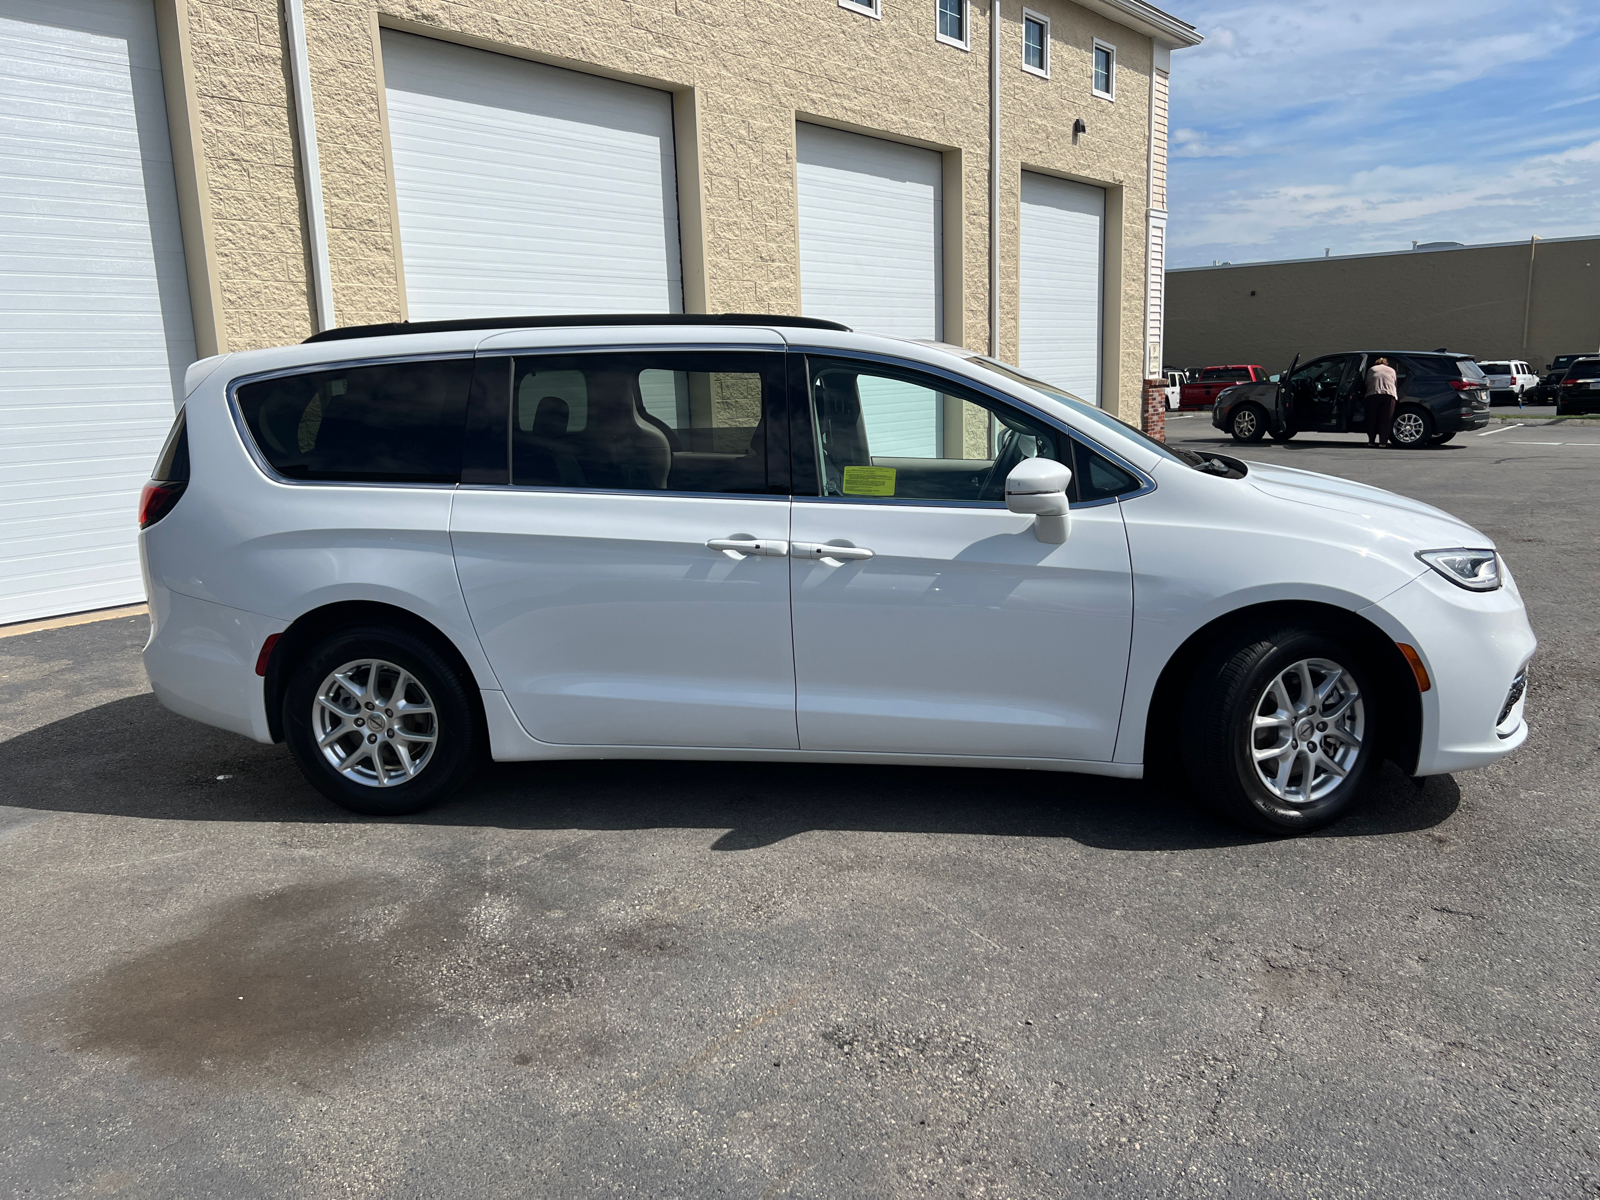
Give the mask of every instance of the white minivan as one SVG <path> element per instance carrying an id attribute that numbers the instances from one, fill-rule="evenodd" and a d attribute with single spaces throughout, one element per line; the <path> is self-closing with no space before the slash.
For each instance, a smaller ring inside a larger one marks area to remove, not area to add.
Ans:
<path id="1" fill-rule="evenodd" d="M 185 402 L 140 505 L 140 544 L 153 625 L 144 660 L 157 697 L 174 711 L 264 742 L 284 741 L 309 780 L 335 802 L 372 815 L 413 812 L 458 788 L 485 754 L 497 760 L 684 758 L 1024 767 L 1134 778 L 1179 763 L 1196 793 L 1233 819 L 1273 833 L 1312 830 L 1345 813 L 1385 757 L 1416 776 L 1483 766 L 1523 743 L 1525 668 L 1536 646 L 1517 589 L 1489 538 L 1441 511 L 1381 490 L 1302 471 L 1168 448 L 1055 387 L 967 350 L 861 334 L 807 318 L 651 316 L 488 319 L 337 329 L 300 345 L 204 359 L 189 370 Z"/>

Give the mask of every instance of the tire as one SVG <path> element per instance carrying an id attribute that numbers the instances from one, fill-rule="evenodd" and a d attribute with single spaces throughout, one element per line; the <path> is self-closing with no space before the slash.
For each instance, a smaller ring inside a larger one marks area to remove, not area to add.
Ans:
<path id="1" fill-rule="evenodd" d="M 1416 448 L 1428 445 L 1434 435 L 1434 423 L 1431 415 L 1427 410 L 1415 405 L 1406 405 L 1397 410 L 1391 426 L 1390 438 L 1395 445 L 1405 448 Z"/>
<path id="2" fill-rule="evenodd" d="M 1266 432 L 1268 423 L 1265 411 L 1258 405 L 1251 403 L 1241 405 L 1229 415 L 1228 422 L 1229 432 L 1235 441 L 1243 443 L 1259 442 Z"/>
<path id="3" fill-rule="evenodd" d="M 1360 799 L 1378 762 L 1383 717 L 1365 660 L 1344 640 L 1310 627 L 1288 625 L 1225 639 L 1200 665 L 1186 691 L 1180 743 L 1184 767 L 1195 789 L 1212 808 L 1227 819 L 1254 830 L 1279 835 L 1307 833 L 1338 821 Z M 1307 677 L 1315 689 L 1327 687 L 1320 715 L 1301 702 Z M 1285 753 L 1257 761 L 1255 754 L 1281 743 Z M 1279 724 L 1259 725 L 1256 718 L 1282 714 Z M 1308 730 L 1319 735 L 1312 744 L 1303 739 Z"/>
<path id="4" fill-rule="evenodd" d="M 1431 439 L 1430 444 L 1436 446 L 1443 445 L 1451 441 L 1456 435 L 1456 431 L 1452 431 L 1445 433 L 1436 435 Z"/>
<path id="5" fill-rule="evenodd" d="M 1271 437 L 1274 442 L 1285 443 L 1293 439 L 1298 431 L 1290 429 L 1282 431 L 1269 431 Z"/>
<path id="6" fill-rule="evenodd" d="M 430 643 L 403 629 L 374 625 L 340 630 L 311 649 L 294 667 L 284 694 L 283 726 L 288 747 L 309 782 L 337 805 L 364 815 L 395 816 L 419 812 L 456 791 L 474 772 L 483 738 L 470 684 Z M 323 750 L 317 740 L 344 728 Z M 410 711 L 394 701 L 404 698 Z M 343 771 L 332 759 L 342 757 Z"/>

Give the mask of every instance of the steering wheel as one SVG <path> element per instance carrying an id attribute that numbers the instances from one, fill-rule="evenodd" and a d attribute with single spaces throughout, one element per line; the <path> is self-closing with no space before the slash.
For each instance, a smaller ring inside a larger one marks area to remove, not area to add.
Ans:
<path id="1" fill-rule="evenodd" d="M 981 501 L 1004 500 L 1004 482 L 1009 473 L 1024 457 L 1021 451 L 1022 433 L 1002 423 L 1003 431 L 994 461 L 979 486 L 977 499 Z"/>

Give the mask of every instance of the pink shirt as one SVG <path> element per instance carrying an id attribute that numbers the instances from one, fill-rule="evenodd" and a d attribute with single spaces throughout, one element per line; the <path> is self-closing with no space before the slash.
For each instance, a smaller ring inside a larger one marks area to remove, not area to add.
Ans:
<path id="1" fill-rule="evenodd" d="M 1365 378 L 1365 395 L 1379 394 L 1397 396 L 1396 373 L 1394 369 L 1386 365 L 1376 365 L 1368 369 Z"/>

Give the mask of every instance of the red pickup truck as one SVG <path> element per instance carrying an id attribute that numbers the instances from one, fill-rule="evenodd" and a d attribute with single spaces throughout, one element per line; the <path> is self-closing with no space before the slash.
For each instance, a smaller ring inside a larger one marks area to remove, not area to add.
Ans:
<path id="1" fill-rule="evenodd" d="M 1268 377 L 1261 365 L 1223 365 L 1203 368 L 1195 379 L 1181 386 L 1179 408 L 1186 409 L 1210 407 L 1221 390 L 1238 384 L 1266 382 Z"/>

